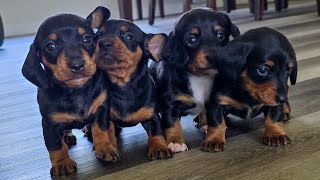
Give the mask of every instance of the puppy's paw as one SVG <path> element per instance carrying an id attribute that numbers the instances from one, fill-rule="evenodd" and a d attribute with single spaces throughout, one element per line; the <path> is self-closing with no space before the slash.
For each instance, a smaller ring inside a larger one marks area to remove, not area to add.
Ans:
<path id="1" fill-rule="evenodd" d="M 202 143 L 201 148 L 202 150 L 208 152 L 220 152 L 224 150 L 224 148 L 225 142 L 221 140 L 215 139 L 208 139 L 208 138 Z"/>
<path id="2" fill-rule="evenodd" d="M 281 134 L 283 135 L 264 135 L 263 139 L 263 143 L 269 146 L 273 146 L 286 145 L 291 143 L 293 141 L 285 134 Z"/>
<path id="3" fill-rule="evenodd" d="M 64 159 L 60 162 L 53 164 L 53 165 L 50 171 L 51 176 L 59 176 L 69 174 L 76 171 L 77 170 L 77 166 L 76 162 L 69 158 L 65 158 L 67 159 Z"/>
<path id="4" fill-rule="evenodd" d="M 174 143 L 172 142 L 168 144 L 168 148 L 170 148 L 173 153 L 180 153 L 178 152 L 188 151 L 188 148 L 186 144 L 184 143 Z"/>
<path id="5" fill-rule="evenodd" d="M 91 125 L 87 125 L 82 129 L 81 129 L 84 134 L 85 138 L 86 136 L 88 140 L 92 142 L 93 140 L 91 128 Z"/>
<path id="6" fill-rule="evenodd" d="M 77 141 L 76 137 L 72 132 L 71 130 L 68 130 L 64 131 L 64 142 L 69 146 L 71 146 L 76 145 Z"/>
<path id="7" fill-rule="evenodd" d="M 164 137 L 160 136 L 151 136 L 148 141 L 149 145 L 148 153 L 147 155 L 150 160 L 154 160 L 161 159 L 169 158 L 173 157 L 173 153 L 170 148 L 168 148 L 164 139 Z"/>
<path id="8" fill-rule="evenodd" d="M 103 143 L 99 143 L 101 144 L 97 144 L 94 146 L 94 150 L 97 158 L 106 161 L 110 161 L 115 162 L 119 160 L 119 153 L 116 147 L 115 147 L 111 144 Z"/>

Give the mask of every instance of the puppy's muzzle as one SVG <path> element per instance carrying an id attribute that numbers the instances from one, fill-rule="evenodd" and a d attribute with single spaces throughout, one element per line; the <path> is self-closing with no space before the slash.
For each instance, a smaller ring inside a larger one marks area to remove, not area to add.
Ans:
<path id="1" fill-rule="evenodd" d="M 276 102 L 279 104 L 283 104 L 287 102 L 288 100 L 288 98 L 286 96 L 278 95 L 276 97 Z"/>
<path id="2" fill-rule="evenodd" d="M 85 62 L 86 61 L 82 60 L 81 61 L 69 63 L 68 66 L 71 71 L 75 73 L 78 73 L 84 70 Z"/>

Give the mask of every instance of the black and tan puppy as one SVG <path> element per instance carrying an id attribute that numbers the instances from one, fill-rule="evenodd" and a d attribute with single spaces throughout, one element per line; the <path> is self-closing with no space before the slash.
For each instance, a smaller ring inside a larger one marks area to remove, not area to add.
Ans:
<path id="1" fill-rule="evenodd" d="M 146 34 L 133 23 L 125 20 L 107 20 L 101 26 L 97 26 L 98 30 L 96 39 L 97 45 L 95 55 L 97 67 L 103 71 L 107 77 L 108 84 L 110 84 L 109 91 L 111 95 L 110 104 L 111 108 L 110 113 L 110 117 L 113 123 L 121 127 L 132 126 L 141 123 L 147 132 L 149 137 L 148 142 L 149 143 L 148 158 L 152 160 L 166 158 L 172 156 L 172 152 L 167 146 L 163 134 L 159 115 L 157 111 L 157 94 L 155 85 L 149 73 L 148 64 L 149 58 L 155 61 L 158 61 L 163 48 L 166 42 L 167 35 L 163 34 Z"/>
<path id="2" fill-rule="evenodd" d="M 162 118 L 165 130 L 165 134 L 168 147 L 174 152 L 179 152 L 188 150 L 184 140 L 180 120 L 181 117 L 189 114 L 197 115 L 201 113 L 201 117 L 205 117 L 205 104 L 209 98 L 213 85 L 213 80 L 216 73 L 215 67 L 208 62 L 210 49 L 223 46 L 229 41 L 229 37 L 231 34 L 234 38 L 240 34 L 238 29 L 230 20 L 227 15 L 207 9 L 194 9 L 183 14 L 176 24 L 173 31 L 169 33 L 168 41 L 163 52 L 160 63 L 152 65 L 152 74 L 155 78 L 157 86 L 160 91 L 161 107 Z"/>
<path id="3" fill-rule="evenodd" d="M 265 116 L 265 130 L 263 142 L 268 145 L 277 145 L 281 144 L 285 145 L 291 142 L 290 138 L 285 133 L 283 127 L 283 121 L 289 113 L 288 94 L 288 78 L 293 86 L 296 82 L 297 72 L 297 63 L 295 53 L 288 39 L 282 34 L 269 28 L 261 28 L 250 30 L 226 45 L 217 52 L 213 52 L 215 64 L 218 70 L 215 83 L 215 90 L 212 94 L 207 109 L 207 117 L 208 125 L 207 136 L 202 146 L 203 150 L 213 152 L 218 152 L 223 150 L 225 142 L 225 135 L 226 127 L 225 123 L 226 117 L 229 113 L 235 114 L 243 117 L 249 119 L 259 113 L 263 112 Z"/>
<path id="4" fill-rule="evenodd" d="M 105 160 L 111 160 L 118 156 L 117 151 L 109 140 L 110 138 L 108 132 L 113 130 L 113 127 L 106 118 L 109 114 L 100 112 L 107 112 L 108 106 L 108 93 L 103 73 L 96 70 L 96 64 L 93 57 L 95 49 L 95 44 L 93 39 L 94 33 L 91 25 L 101 24 L 102 17 L 109 17 L 110 13 L 108 9 L 99 7 L 95 14 L 95 18 L 84 19 L 78 16 L 70 14 L 61 14 L 48 18 L 41 24 L 22 68 L 22 73 L 27 79 L 38 87 L 38 93 L 37 97 L 42 118 L 43 134 L 46 146 L 49 152 L 52 167 L 50 171 L 51 175 L 62 175 L 70 173 L 77 170 L 76 163 L 69 157 L 68 150 L 68 145 L 76 143 L 76 137 L 72 135 L 70 130 L 74 128 L 81 128 L 86 125 L 92 123 L 93 131 L 94 146 L 97 157 L 105 157 Z"/>

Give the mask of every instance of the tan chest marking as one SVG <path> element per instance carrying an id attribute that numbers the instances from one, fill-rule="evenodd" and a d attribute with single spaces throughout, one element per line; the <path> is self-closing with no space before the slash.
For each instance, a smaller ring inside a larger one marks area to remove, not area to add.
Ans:
<path id="1" fill-rule="evenodd" d="M 56 123 L 70 123 L 74 121 L 81 120 L 81 117 L 78 115 L 70 113 L 64 112 L 56 112 L 49 115 L 50 119 Z"/>
<path id="2" fill-rule="evenodd" d="M 131 123 L 136 123 L 141 121 L 150 119 L 153 115 L 154 111 L 154 108 L 146 107 L 142 107 L 144 108 L 141 108 L 137 111 L 125 117 L 126 118 L 121 117 L 119 112 L 112 108 L 110 110 L 110 115 L 112 120 L 122 120 Z"/>
<path id="3" fill-rule="evenodd" d="M 96 113 L 96 112 L 101 105 L 103 105 L 103 104 L 107 98 L 107 93 L 106 91 L 102 91 L 99 96 L 95 99 L 89 109 L 88 113 L 89 115 L 92 114 Z"/>
<path id="4" fill-rule="evenodd" d="M 187 94 L 178 94 L 177 96 L 176 94 L 175 100 L 180 101 L 186 104 L 191 106 L 194 105 L 194 101 L 193 97 Z"/>
<path id="5" fill-rule="evenodd" d="M 226 105 L 234 107 L 236 109 L 241 110 L 246 109 L 249 107 L 229 97 L 221 95 L 219 95 L 218 98 L 220 102 L 221 105 Z"/>
<path id="6" fill-rule="evenodd" d="M 146 120 L 150 119 L 153 115 L 154 111 L 154 108 L 146 107 L 142 107 L 144 108 L 141 108 L 137 111 L 131 114 L 124 119 L 126 122 L 135 123 Z"/>

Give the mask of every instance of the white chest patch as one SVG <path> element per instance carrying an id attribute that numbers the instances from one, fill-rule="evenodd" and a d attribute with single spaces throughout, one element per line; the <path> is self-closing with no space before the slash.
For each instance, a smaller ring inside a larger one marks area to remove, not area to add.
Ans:
<path id="1" fill-rule="evenodd" d="M 189 110 L 189 113 L 194 114 L 199 114 L 199 113 L 204 111 L 204 103 L 209 99 L 213 83 L 214 79 L 214 77 L 212 76 L 203 76 L 197 77 L 199 76 L 190 75 L 189 78 L 189 88 L 194 98 L 194 102 L 196 103 L 196 107 L 192 109 Z"/>

